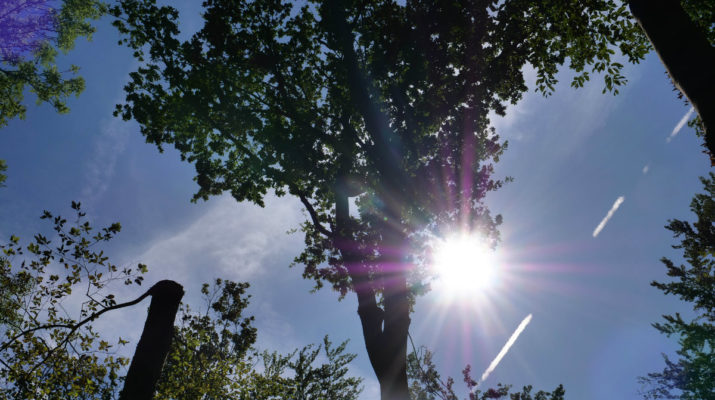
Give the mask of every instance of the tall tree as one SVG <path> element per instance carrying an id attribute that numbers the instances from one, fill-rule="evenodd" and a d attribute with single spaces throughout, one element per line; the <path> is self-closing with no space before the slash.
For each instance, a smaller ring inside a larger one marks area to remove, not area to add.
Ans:
<path id="1" fill-rule="evenodd" d="M 677 89 L 689 100 L 701 119 L 706 147 L 715 166 L 715 77 L 715 7 L 712 2 L 705 0 L 629 0 L 629 8 L 650 40 Z"/>
<path id="2" fill-rule="evenodd" d="M 623 82 L 622 65 L 612 58 L 616 47 L 631 63 L 641 60 L 648 44 L 624 6 L 616 1 L 535 2 L 526 0 L 441 2 L 425 1 L 308 1 L 299 6 L 286 1 L 204 1 L 204 27 L 183 43 L 175 38 L 179 31 L 178 12 L 170 7 L 156 7 L 154 0 L 126 0 L 112 8 L 117 26 L 144 65 L 131 74 L 126 100 L 116 111 L 125 119 L 136 118 L 147 141 L 158 146 L 173 145 L 196 169 L 199 188 L 194 201 L 229 191 L 237 201 L 250 201 L 262 206 L 268 190 L 297 197 L 308 212 L 304 226 L 306 248 L 295 260 L 305 267 L 303 275 L 320 287 L 326 282 L 342 295 L 355 291 L 367 353 L 380 385 L 383 399 L 407 399 L 406 350 L 411 308 L 417 294 L 425 289 L 427 248 L 425 238 L 458 229 L 481 231 L 489 245 L 497 242 L 500 217 L 493 218 L 482 201 L 487 192 L 498 189 L 503 183 L 492 177 L 493 166 L 506 146 L 489 126 L 488 113 L 504 114 L 506 104 L 517 102 L 527 89 L 521 71 L 528 63 L 537 70 L 537 90 L 547 95 L 553 90 L 558 69 L 567 59 L 575 74 L 572 86 L 582 86 L 592 72 L 603 73 L 606 90 L 616 91 Z M 355 198 L 359 215 L 349 215 L 350 197 Z"/>
<path id="3" fill-rule="evenodd" d="M 63 113 L 69 111 L 65 101 L 72 95 L 78 95 L 84 90 L 84 80 L 76 75 L 79 68 L 73 65 L 66 71 L 60 70 L 55 62 L 58 54 L 70 51 L 74 46 L 75 40 L 81 36 L 90 37 L 95 30 L 90 22 L 106 13 L 106 4 L 97 0 L 62 0 L 59 4 L 46 0 L 7 0 L 0 3 L 0 127 L 4 126 L 14 117 L 24 118 L 26 110 L 23 100 L 26 88 L 36 95 L 38 103 L 46 102 L 51 104 L 58 112 Z"/>
<path id="4" fill-rule="evenodd" d="M 715 398 L 715 174 L 710 173 L 708 178 L 701 178 L 706 193 L 696 194 L 692 201 L 690 208 L 697 218 L 693 223 L 680 220 L 671 220 L 666 227 L 681 241 L 672 248 L 681 249 L 686 264 L 678 265 L 668 258 L 660 259 L 667 268 L 667 274 L 675 280 L 668 282 L 651 282 L 653 286 L 667 294 L 672 294 L 692 304 L 695 315 L 692 320 L 686 322 L 678 312 L 674 315 L 664 315 L 665 322 L 653 324 L 656 329 L 669 336 L 676 336 L 679 342 L 678 359 L 674 362 L 664 355 L 666 366 L 662 372 L 652 373 L 639 380 L 648 387 L 643 396 L 648 399 L 657 399 L 661 398 L 690 400 Z"/>

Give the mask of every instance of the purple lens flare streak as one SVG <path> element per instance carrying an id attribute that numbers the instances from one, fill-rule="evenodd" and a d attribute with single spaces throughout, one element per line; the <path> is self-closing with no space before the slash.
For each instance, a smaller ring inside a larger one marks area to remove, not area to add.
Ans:
<path id="1" fill-rule="evenodd" d="M 56 17 L 59 6 L 58 1 L 48 0 L 0 0 L 0 63 L 16 64 L 38 51 L 44 43 L 54 40 L 57 35 Z"/>

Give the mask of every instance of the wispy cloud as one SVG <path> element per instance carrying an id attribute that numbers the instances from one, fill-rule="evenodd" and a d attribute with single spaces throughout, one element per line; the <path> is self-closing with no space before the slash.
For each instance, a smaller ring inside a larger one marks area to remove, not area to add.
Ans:
<path id="1" fill-rule="evenodd" d="M 277 198 L 271 195 L 266 198 L 266 206 L 270 212 L 248 203 L 238 203 L 229 195 L 210 200 L 215 203 L 207 212 L 184 229 L 172 235 L 156 240 L 138 260 L 148 265 L 150 271 L 171 271 L 170 277 L 183 284 L 209 281 L 216 277 L 243 281 L 250 280 L 271 269 L 277 263 L 284 264 L 300 247 L 301 235 L 286 235 L 287 230 L 297 227 L 302 218 L 299 203 L 290 197 Z M 157 281 L 167 276 L 156 276 Z"/>
<path id="2" fill-rule="evenodd" d="M 81 199 L 85 207 L 85 211 L 90 209 L 93 204 L 97 202 L 109 187 L 119 159 L 124 153 L 131 135 L 138 135 L 139 127 L 135 121 L 126 121 L 111 115 L 115 104 L 119 104 L 124 102 L 125 91 L 121 90 L 116 93 L 110 107 L 106 112 L 107 117 L 99 119 L 99 133 L 94 140 L 92 154 L 88 157 L 85 165 L 84 184 L 81 195 Z M 125 74 L 125 83 L 129 81 L 128 73 L 139 67 L 140 63 L 134 59 Z"/>
<path id="3" fill-rule="evenodd" d="M 93 143 L 93 152 L 88 161 L 85 167 L 84 187 L 82 188 L 81 198 L 84 204 L 92 204 L 98 200 L 109 187 L 112 178 L 119 158 L 124 152 L 128 138 L 132 131 L 137 130 L 135 124 L 126 122 L 118 118 L 110 118 L 101 121 L 100 133 Z"/>
<path id="4" fill-rule="evenodd" d="M 689 120 L 694 111 L 694 109 L 692 106 L 681 119 L 674 128 L 670 135 L 666 138 L 666 142 L 670 142 L 679 132 L 685 125 Z"/>
<path id="5" fill-rule="evenodd" d="M 113 292 L 122 301 L 131 300 L 158 281 L 164 279 L 174 280 L 183 285 L 186 293 L 182 301 L 191 305 L 193 310 L 201 310 L 203 302 L 199 290 L 202 283 L 210 283 L 216 278 L 251 282 L 253 291 L 260 290 L 260 285 L 254 285 L 259 278 L 267 279 L 267 274 L 276 274 L 287 269 L 287 261 L 300 250 L 301 236 L 285 234 L 287 230 L 297 226 L 302 219 L 299 203 L 295 198 L 266 196 L 266 206 L 270 211 L 245 203 L 238 204 L 232 197 L 227 195 L 210 200 L 207 211 L 180 230 L 158 238 L 149 243 L 145 251 L 117 257 L 118 265 L 132 267 L 139 262 L 147 264 L 150 270 L 145 276 L 145 287 L 132 286 L 116 288 Z M 252 302 L 250 313 L 262 316 L 257 324 L 259 330 L 260 348 L 278 350 L 285 353 L 298 347 L 295 328 L 268 303 L 264 296 L 255 296 Z M 149 303 L 146 299 L 141 305 L 112 313 L 111 317 L 98 320 L 94 325 L 109 337 L 117 336 L 137 342 L 143 323 L 135 323 L 145 318 L 145 308 Z M 135 348 L 130 346 L 121 354 L 130 356 Z"/>
<path id="6" fill-rule="evenodd" d="M 649 171 L 649 164 L 646 164 L 642 169 L 642 173 L 645 174 L 647 174 Z"/>
<path id="7" fill-rule="evenodd" d="M 527 315 L 519 325 L 498 354 L 481 376 L 480 382 L 484 382 L 487 378 L 495 369 L 499 363 L 513 345 L 518 338 L 520 334 L 524 331 L 526 327 L 530 322 L 532 318 L 532 314 Z"/>
<path id="8" fill-rule="evenodd" d="M 598 235 L 612 217 L 617 210 L 624 201 L 624 196 L 619 196 L 616 200 L 611 208 L 606 215 L 598 225 L 595 229 L 592 234 L 595 239 Z"/>

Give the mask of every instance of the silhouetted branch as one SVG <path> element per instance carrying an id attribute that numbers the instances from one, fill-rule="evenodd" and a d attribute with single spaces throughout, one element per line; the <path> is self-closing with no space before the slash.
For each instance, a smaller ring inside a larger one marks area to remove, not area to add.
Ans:
<path id="1" fill-rule="evenodd" d="M 3 351 L 9 347 L 14 341 L 27 334 L 40 330 L 60 328 L 70 329 L 70 331 L 62 342 L 53 348 L 43 360 L 32 368 L 31 372 L 37 368 L 41 364 L 49 358 L 56 349 L 65 345 L 70 339 L 73 333 L 77 331 L 81 327 L 87 323 L 92 321 L 97 318 L 105 312 L 122 308 L 134 305 L 142 301 L 146 297 L 150 295 L 151 289 L 149 290 L 136 299 L 131 301 L 110 306 L 92 314 L 76 324 L 50 324 L 42 325 L 24 330 L 11 338 L 0 347 L 0 351 Z"/>
<path id="2" fill-rule="evenodd" d="M 297 193 L 302 203 L 306 208 L 311 218 L 313 224 L 316 229 L 321 233 L 329 237 L 333 237 L 333 232 L 332 232 L 326 228 L 321 224 L 317 213 L 312 205 L 303 193 Z"/>

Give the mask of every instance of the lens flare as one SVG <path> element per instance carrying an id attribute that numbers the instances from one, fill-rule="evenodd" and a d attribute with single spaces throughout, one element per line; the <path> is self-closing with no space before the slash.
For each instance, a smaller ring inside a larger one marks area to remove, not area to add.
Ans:
<path id="1" fill-rule="evenodd" d="M 475 235 L 461 235 L 459 236 L 445 239 L 438 242 L 434 249 L 432 266 L 437 276 L 436 286 L 451 295 L 476 294 L 492 287 L 496 283 L 498 272 L 498 264 L 493 250 L 486 246 L 481 238 Z"/>

